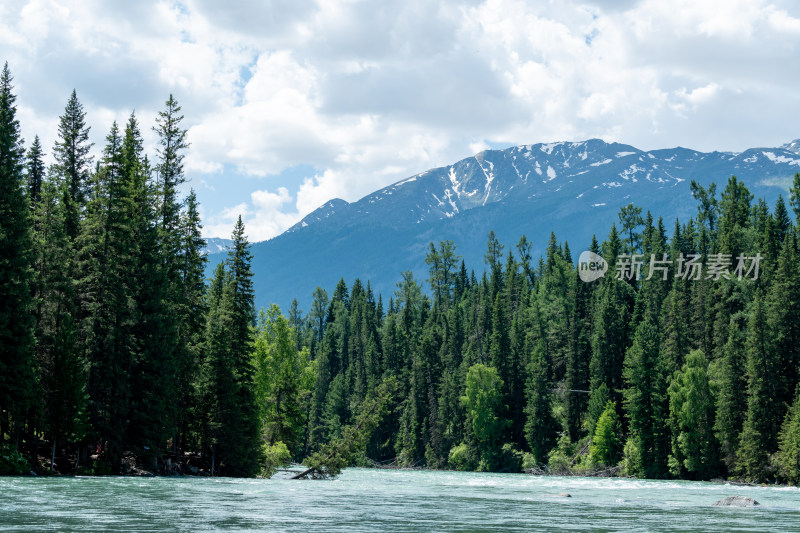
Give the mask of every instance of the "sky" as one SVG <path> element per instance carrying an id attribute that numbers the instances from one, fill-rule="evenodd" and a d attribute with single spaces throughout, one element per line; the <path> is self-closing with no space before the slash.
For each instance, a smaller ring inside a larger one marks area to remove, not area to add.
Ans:
<path id="1" fill-rule="evenodd" d="M 184 162 L 188 183 L 198 193 L 206 237 L 227 237 L 240 214 L 252 242 L 278 235 L 331 198 L 354 201 L 377 189 L 428 169 L 449 164 L 488 148 L 596 138 L 630 144 L 644 150 L 682 146 L 703 151 L 739 151 L 752 147 L 777 147 L 800 136 L 800 3 L 793 0 L 552 0 L 421 1 L 295 0 L 216 1 L 3 0 L 0 4 L 0 61 L 7 61 L 14 79 L 20 123 L 27 144 L 38 134 L 49 157 L 56 139 L 58 119 L 73 88 L 84 107 L 97 155 L 114 119 L 122 124 L 134 110 L 144 131 L 147 150 L 155 152 L 154 118 L 172 93 L 181 105 L 191 147 Z"/>

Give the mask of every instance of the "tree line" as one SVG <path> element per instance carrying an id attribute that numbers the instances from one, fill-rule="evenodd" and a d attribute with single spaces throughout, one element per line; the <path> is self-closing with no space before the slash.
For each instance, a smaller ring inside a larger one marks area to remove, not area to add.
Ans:
<path id="1" fill-rule="evenodd" d="M 551 235 L 544 256 L 534 261 L 532 244 L 524 237 L 508 249 L 490 232 L 483 271 L 468 270 L 452 240 L 430 244 L 427 255 L 428 278 L 422 282 L 406 271 L 387 302 L 361 280 L 340 281 L 330 294 L 318 286 L 307 313 L 295 301 L 285 315 L 274 305 L 256 314 L 250 249 L 240 218 L 228 257 L 207 281 L 196 195 L 180 198 L 187 141 L 178 102 L 171 95 L 156 120 L 157 150 L 152 159 L 145 154 L 139 122 L 133 113 L 123 127 L 112 123 L 100 158 L 93 160 L 84 111 L 74 91 L 61 118 L 51 166 L 37 137 L 26 150 L 21 139 L 11 76 L 6 64 L 0 82 L 0 469 L 24 465 L 67 472 L 126 473 L 134 466 L 165 471 L 172 467 L 232 476 L 269 475 L 288 461 L 303 461 L 317 473 L 333 473 L 350 464 L 411 466 L 491 471 L 542 470 L 585 473 L 606 469 L 637 477 L 800 481 L 800 248 L 800 175 L 795 175 L 788 206 L 781 196 L 772 209 L 733 176 L 722 192 L 691 183 L 698 214 L 668 231 L 664 221 L 629 204 L 601 243 L 594 237 L 588 249 L 609 261 L 605 277 L 582 282 L 569 246 Z M 735 276 L 736 258 L 760 256 L 758 276 Z M 681 275 L 688 264 L 676 258 L 692 258 L 702 275 Z M 637 255 L 672 261 L 642 262 L 637 272 L 629 269 Z M 733 261 L 730 271 L 718 269 L 722 258 Z"/>
<path id="2" fill-rule="evenodd" d="M 73 91 L 60 118 L 50 166 L 44 164 L 44 150 L 37 135 L 26 150 L 21 138 L 11 74 L 6 63 L 0 76 L 0 448 L 0 471 L 50 470 L 96 474 L 127 472 L 139 466 L 151 471 L 166 471 L 173 461 L 181 465 L 189 453 L 209 458 L 213 473 L 244 476 L 256 474 L 259 429 L 250 360 L 253 344 L 254 301 L 249 247 L 240 218 L 234 229 L 232 250 L 208 286 L 205 279 L 205 259 L 198 204 L 194 192 L 179 197 L 185 178 L 183 163 L 188 146 L 180 105 L 171 94 L 155 120 L 157 151 L 152 159 L 145 153 L 140 123 L 133 112 L 123 126 L 112 123 L 99 158 L 94 160 L 85 110 Z"/>
<path id="3" fill-rule="evenodd" d="M 384 418 L 353 463 L 492 471 L 535 471 L 594 474 L 600 471 L 647 478 L 774 480 L 800 482 L 800 297 L 800 175 L 793 176 L 789 207 L 781 195 L 771 210 L 763 199 L 755 200 L 743 182 L 731 176 L 722 192 L 691 182 L 698 214 L 668 231 L 663 220 L 631 204 L 622 208 L 603 243 L 593 238 L 588 249 L 609 261 L 606 276 L 583 282 L 568 243 L 550 237 L 544 256 L 534 263 L 531 244 L 524 236 L 509 250 L 490 232 L 482 274 L 468 271 L 452 240 L 429 245 L 426 261 L 429 269 L 425 286 L 406 271 L 388 302 L 357 278 L 349 288 L 341 279 L 331 295 L 318 287 L 307 315 L 294 302 L 285 319 L 275 307 L 271 312 L 286 330 L 280 353 L 312 375 L 302 385 L 299 371 L 287 374 L 292 403 L 273 395 L 264 397 L 274 424 L 296 428 L 279 436 L 297 461 L 342 435 L 359 414 L 370 392 L 390 378 L 397 384 Z"/>

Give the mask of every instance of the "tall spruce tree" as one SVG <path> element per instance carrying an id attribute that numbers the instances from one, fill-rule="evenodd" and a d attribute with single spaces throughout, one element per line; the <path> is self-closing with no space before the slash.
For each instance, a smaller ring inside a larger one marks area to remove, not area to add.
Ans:
<path id="1" fill-rule="evenodd" d="M 29 200 L 33 206 L 41 199 L 41 193 L 43 182 L 45 178 L 45 166 L 43 160 L 44 155 L 39 137 L 37 134 L 27 154 L 27 164 L 26 168 L 27 174 L 27 188 Z"/>
<path id="2" fill-rule="evenodd" d="M 40 199 L 34 212 L 36 220 L 36 256 L 35 267 L 38 274 L 35 287 L 36 311 L 37 358 L 41 372 L 41 382 L 44 404 L 43 430 L 51 442 L 50 469 L 54 470 L 56 450 L 59 445 L 71 451 L 76 451 L 71 445 L 82 440 L 88 427 L 86 418 L 87 390 L 86 362 L 79 343 L 80 325 L 76 319 L 77 313 L 75 284 L 72 277 L 74 256 L 73 246 L 66 232 L 65 219 L 65 206 L 63 202 L 63 185 L 53 172 L 43 184 Z"/>
<path id="3" fill-rule="evenodd" d="M 25 195 L 24 152 L 19 123 L 16 117 L 16 96 L 13 92 L 12 77 L 6 62 L 0 74 L 0 441 L 9 435 L 15 445 L 19 445 L 19 436 L 28 420 L 36 398 L 37 384 L 34 351 L 34 319 L 31 295 L 33 276 L 33 246 L 29 205 Z"/>
<path id="4" fill-rule="evenodd" d="M 667 386 L 664 365 L 659 353 L 660 336 L 655 321 L 648 314 L 637 328 L 632 345 L 626 352 L 624 372 L 626 387 L 624 391 L 624 403 L 629 422 L 630 434 L 641 460 L 640 469 L 636 474 L 643 477 L 658 478 L 665 476 L 669 449 L 669 436 L 667 428 L 668 412 Z"/>
<path id="5" fill-rule="evenodd" d="M 228 326 L 229 332 L 228 363 L 233 380 L 233 394 L 229 395 L 232 403 L 228 408 L 221 431 L 221 447 L 223 451 L 223 464 L 228 475 L 239 476 L 251 476 L 258 470 L 259 438 L 258 411 L 255 401 L 253 376 L 254 370 L 251 359 L 255 320 L 254 295 L 251 266 L 252 256 L 247 238 L 244 232 L 244 224 L 239 216 L 232 235 L 232 242 L 227 261 L 228 280 L 223 295 L 229 310 L 230 320 Z"/>
<path id="6" fill-rule="evenodd" d="M 82 217 L 83 209 L 88 199 L 90 174 L 93 160 L 90 151 L 93 145 L 89 140 L 90 127 L 87 126 L 85 120 L 86 114 L 78 98 L 74 89 L 59 120 L 58 135 L 53 151 L 56 167 L 66 183 L 67 191 L 65 198 L 67 216 L 66 225 L 67 233 L 73 241 L 78 236 L 80 221 Z"/>
<path id="7" fill-rule="evenodd" d="M 778 432 L 782 419 L 780 415 L 783 409 L 779 401 L 780 382 L 778 354 L 774 351 L 773 338 L 768 327 L 765 307 L 762 296 L 757 294 L 750 313 L 746 343 L 748 393 L 747 412 L 742 431 L 737 456 L 736 473 L 748 481 L 760 481 L 768 478 L 770 472 L 769 455 L 777 449 Z"/>

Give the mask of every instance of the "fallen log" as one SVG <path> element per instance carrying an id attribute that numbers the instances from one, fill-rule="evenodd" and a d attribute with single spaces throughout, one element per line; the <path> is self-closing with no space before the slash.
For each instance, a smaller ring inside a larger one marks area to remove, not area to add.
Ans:
<path id="1" fill-rule="evenodd" d="M 357 452 L 363 450 L 380 422 L 386 410 L 396 386 L 395 380 L 390 378 L 382 382 L 376 389 L 374 393 L 363 400 L 357 410 L 356 423 L 343 428 L 341 437 L 334 439 L 306 459 L 307 469 L 291 477 L 290 479 L 327 479 L 337 476 L 341 470 L 352 463 L 353 458 Z"/>

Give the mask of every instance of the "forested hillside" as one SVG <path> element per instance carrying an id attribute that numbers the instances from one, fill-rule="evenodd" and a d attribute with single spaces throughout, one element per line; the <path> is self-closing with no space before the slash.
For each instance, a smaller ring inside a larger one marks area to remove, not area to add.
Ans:
<path id="1" fill-rule="evenodd" d="M 569 245 L 551 237 L 545 257 L 533 261 L 525 237 L 508 249 L 489 234 L 483 274 L 468 273 L 452 241 L 431 244 L 427 258 L 432 299 L 422 294 L 420 283 L 406 274 L 390 302 L 375 301 L 369 285 L 355 279 L 349 291 L 342 280 L 330 299 L 319 289 L 307 319 L 293 310 L 289 319 L 298 327 L 297 346 L 308 346 L 318 375 L 310 406 L 308 450 L 334 436 L 354 415 L 353 407 L 381 380 L 393 375 L 402 384 L 389 415 L 367 449 L 367 458 L 406 466 L 511 471 L 529 468 L 560 473 L 590 473 L 602 470 L 641 477 L 705 479 L 728 477 L 754 481 L 776 479 L 797 483 L 800 475 L 800 397 L 798 393 L 800 287 L 796 220 L 800 213 L 800 176 L 796 176 L 790 199 L 795 224 L 782 197 L 771 211 L 763 201 L 755 201 L 743 184 L 733 176 L 719 196 L 715 187 L 692 186 L 698 203 L 696 218 L 670 225 L 631 205 L 622 210 L 603 243 L 593 240 L 587 248 L 610 262 L 606 276 L 588 283 L 580 280 Z M 635 264 L 643 258 L 639 276 Z"/>
<path id="2" fill-rule="evenodd" d="M 772 208 L 733 176 L 724 187 L 691 185 L 698 209 L 689 220 L 666 221 L 631 204 L 619 212 L 618 221 L 590 243 L 562 243 L 552 234 L 543 257 L 532 258 L 532 244 L 524 236 L 514 245 L 489 234 L 482 270 L 468 269 L 452 240 L 429 244 L 425 281 L 404 273 L 388 302 L 373 293 L 369 280 L 340 281 L 332 291 L 317 287 L 307 313 L 292 305 L 287 317 L 274 305 L 256 314 L 250 249 L 241 220 L 234 228 L 226 260 L 204 281 L 205 258 L 196 198 L 178 198 L 187 146 L 178 102 L 170 96 L 156 121 L 157 153 L 144 154 L 140 126 L 133 113 L 123 127 L 112 123 L 100 159 L 92 160 L 84 111 L 74 91 L 61 117 L 52 166 L 45 168 L 38 138 L 26 150 L 20 135 L 11 75 L 6 65 L 0 83 L 0 473 L 46 472 L 107 474 L 141 471 L 241 476 L 268 475 L 291 459 L 331 473 L 350 463 L 497 471 L 604 472 L 645 477 L 800 482 L 800 175 L 795 176 L 788 205 L 781 196 Z M 606 276 L 584 282 L 574 262 L 584 247 L 608 261 Z"/>

